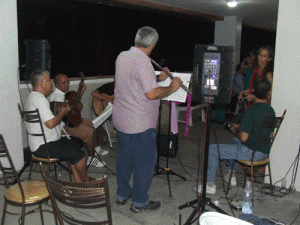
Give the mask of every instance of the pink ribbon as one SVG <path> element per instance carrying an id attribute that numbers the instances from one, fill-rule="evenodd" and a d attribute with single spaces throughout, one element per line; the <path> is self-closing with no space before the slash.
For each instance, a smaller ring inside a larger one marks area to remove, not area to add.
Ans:
<path id="1" fill-rule="evenodd" d="M 178 124 L 176 110 L 176 102 L 171 102 L 171 108 L 172 106 L 171 111 L 171 131 L 173 134 L 177 134 L 178 132 Z"/>
<path id="2" fill-rule="evenodd" d="M 187 140 L 187 138 L 189 131 L 189 127 L 190 111 L 191 103 L 192 101 L 191 94 L 188 93 L 187 96 L 187 101 L 186 116 L 186 123 L 184 136 Z"/>

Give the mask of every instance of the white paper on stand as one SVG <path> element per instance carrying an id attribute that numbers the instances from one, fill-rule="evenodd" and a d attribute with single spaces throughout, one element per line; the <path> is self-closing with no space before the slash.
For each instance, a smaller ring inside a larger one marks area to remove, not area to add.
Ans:
<path id="1" fill-rule="evenodd" d="M 107 107 L 105 109 L 100 115 L 101 116 L 99 116 L 93 120 L 92 119 L 93 126 L 95 129 L 101 125 L 102 123 L 106 121 L 108 117 L 112 115 L 113 109 L 113 105 L 109 102 Z"/>
<path id="2" fill-rule="evenodd" d="M 182 103 L 186 102 L 187 93 L 181 86 L 178 90 L 163 98 L 161 99 L 163 100 L 179 102 L 183 102 Z M 179 73 L 175 72 L 171 74 L 174 76 L 172 77 L 178 77 L 182 80 L 184 85 L 189 89 L 189 86 L 192 73 Z M 169 86 L 171 82 L 171 78 L 169 77 L 164 81 L 158 82 L 158 83 L 161 87 L 165 87 Z M 156 70 L 156 74 L 158 75 L 161 73 L 157 71 Z"/>

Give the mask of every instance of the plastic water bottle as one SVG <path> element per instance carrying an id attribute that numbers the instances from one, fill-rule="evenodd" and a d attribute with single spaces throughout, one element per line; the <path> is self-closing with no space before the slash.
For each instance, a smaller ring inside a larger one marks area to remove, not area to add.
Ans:
<path id="1" fill-rule="evenodd" d="M 244 190 L 245 194 L 244 192 L 244 198 L 242 204 L 242 212 L 246 214 L 252 214 L 252 194 L 251 181 L 247 181 L 246 184 L 246 186 Z"/>

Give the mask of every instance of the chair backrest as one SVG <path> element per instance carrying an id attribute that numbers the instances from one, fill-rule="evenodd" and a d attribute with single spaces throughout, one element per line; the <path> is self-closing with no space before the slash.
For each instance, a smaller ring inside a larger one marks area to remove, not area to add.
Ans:
<path id="1" fill-rule="evenodd" d="M 0 167 L 3 174 L 6 186 L 8 188 L 13 184 L 18 183 L 18 185 L 21 191 L 23 201 L 25 199 L 23 190 L 17 173 L 15 168 L 11 157 L 5 142 L 2 134 L 0 134 Z M 5 166 L 2 164 L 3 162 L 5 165 Z"/>
<path id="2" fill-rule="evenodd" d="M 29 132 L 27 128 L 26 130 L 27 134 L 28 137 L 29 135 L 34 136 L 43 137 L 43 139 L 45 143 L 47 151 L 48 159 L 50 159 L 49 154 L 46 138 L 42 124 L 42 123 L 38 109 L 30 111 L 26 111 L 22 110 L 20 104 L 18 104 L 18 108 L 23 122 L 26 128 L 26 123 L 33 124 L 38 124 L 41 129 L 40 128 L 40 132 L 32 133 Z"/>
<path id="3" fill-rule="evenodd" d="M 273 117 L 266 115 L 265 115 L 261 126 L 259 132 L 256 142 L 255 146 L 255 150 L 256 150 L 259 144 L 263 141 L 269 140 L 270 142 L 270 148 L 271 148 L 273 144 L 278 132 L 284 118 L 287 110 L 284 110 L 283 115 L 280 117 Z M 266 129 L 271 129 L 272 131 L 270 136 L 269 137 L 265 137 L 262 135 L 263 133 Z M 253 162 L 254 158 L 255 151 L 253 153 L 252 160 Z"/>
<path id="4" fill-rule="evenodd" d="M 46 144 L 46 140 L 44 130 L 42 124 L 42 122 L 40 117 L 39 110 L 38 109 L 30 111 L 26 111 L 22 110 L 20 104 L 18 104 L 18 108 L 22 119 L 24 123 L 25 126 L 27 122 L 28 123 L 39 124 L 41 129 L 42 130 L 38 133 L 29 133 L 27 129 L 26 128 L 28 135 L 37 136 L 42 136 Z"/>
<path id="5" fill-rule="evenodd" d="M 62 181 L 49 176 L 50 175 L 44 171 L 42 163 L 40 163 L 41 170 L 49 192 L 50 194 L 54 212 L 58 218 L 62 219 L 62 217 L 55 201 L 56 199 L 62 202 L 67 205 L 74 207 L 78 207 L 85 208 L 90 207 L 97 208 L 102 207 L 106 207 L 107 215 L 107 219 L 100 224 L 112 224 L 112 220 L 110 202 L 109 194 L 108 183 L 107 177 L 89 182 L 79 183 L 74 183 Z M 85 221 L 78 220 L 65 214 L 64 213 L 63 218 L 69 221 L 79 223 L 83 222 Z"/>

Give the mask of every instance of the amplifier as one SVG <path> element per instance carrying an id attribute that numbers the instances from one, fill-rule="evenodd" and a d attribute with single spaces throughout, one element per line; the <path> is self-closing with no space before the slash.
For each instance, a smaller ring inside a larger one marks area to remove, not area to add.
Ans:
<path id="1" fill-rule="evenodd" d="M 158 155 L 161 156 L 175 157 L 178 151 L 178 136 L 171 133 L 168 139 L 168 135 L 162 134 L 159 135 L 157 135 L 157 145 Z M 169 143 L 168 141 L 169 139 Z"/>

